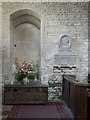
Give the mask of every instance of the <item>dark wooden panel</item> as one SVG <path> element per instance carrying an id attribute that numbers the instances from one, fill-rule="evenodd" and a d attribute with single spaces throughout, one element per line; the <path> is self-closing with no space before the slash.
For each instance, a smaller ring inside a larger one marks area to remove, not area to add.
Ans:
<path id="1" fill-rule="evenodd" d="M 4 86 L 3 100 L 3 104 L 36 104 L 41 103 L 39 104 L 44 103 L 45 105 L 48 101 L 48 86 L 41 85 L 37 84 L 39 85 L 36 85 L 32 83 L 33 84 L 27 85 L 21 85 L 23 86 L 17 85 L 8 85 Z"/>
<path id="2" fill-rule="evenodd" d="M 64 95 L 65 97 L 65 79 L 63 77 L 62 88 L 62 99 L 63 101 L 65 99 Z"/>
<path id="3" fill-rule="evenodd" d="M 81 118 L 87 118 L 87 102 L 86 91 L 86 87 L 81 87 L 77 86 L 76 88 L 75 99 L 75 108 L 76 106 L 75 111 L 75 117 L 78 118 L 76 117 Z"/>
<path id="4" fill-rule="evenodd" d="M 64 98 L 65 102 L 67 105 L 68 107 L 69 105 L 69 82 L 65 81 L 64 88 Z"/>
<path id="5" fill-rule="evenodd" d="M 22 91 L 22 103 L 26 103 L 24 104 L 31 103 L 47 103 L 48 101 L 48 90 L 46 86 L 46 88 L 42 87 L 44 88 L 39 87 L 41 88 L 37 87 L 39 88 L 34 87 L 28 88 L 24 87 L 24 89 Z M 23 96 L 24 93 L 25 96 Z"/>
<path id="6" fill-rule="evenodd" d="M 70 94 L 69 103 L 69 107 L 74 114 L 75 114 L 75 88 L 74 84 L 71 84 L 70 82 Z"/>
<path id="7" fill-rule="evenodd" d="M 21 88 L 18 89 L 17 87 L 15 88 L 10 87 L 6 88 L 5 86 L 4 91 L 3 100 L 4 104 L 9 104 L 13 102 L 13 104 L 20 103 L 21 101 Z"/>
<path id="8" fill-rule="evenodd" d="M 76 118 L 85 119 L 90 118 L 90 98 L 89 94 L 90 95 L 89 93 L 90 91 L 87 90 L 88 89 L 90 90 L 90 83 L 81 83 L 76 81 L 76 79 L 73 79 L 76 77 L 72 77 L 69 75 L 70 76 L 64 75 L 63 78 L 63 86 L 61 86 L 65 88 L 62 88 L 63 92 L 62 97 L 67 106 L 69 107 L 72 112 L 74 116 L 74 118 Z M 69 90 L 69 96 L 68 93 L 68 88 Z M 68 102 L 69 100 L 69 104 Z"/>
<path id="9" fill-rule="evenodd" d="M 87 104 L 88 108 L 87 106 L 87 112 L 88 120 L 90 120 L 90 89 L 87 89 Z"/>

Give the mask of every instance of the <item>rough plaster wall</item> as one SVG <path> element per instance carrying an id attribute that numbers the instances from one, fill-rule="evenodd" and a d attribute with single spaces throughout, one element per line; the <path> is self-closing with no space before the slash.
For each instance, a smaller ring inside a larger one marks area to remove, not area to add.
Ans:
<path id="1" fill-rule="evenodd" d="M 89 0 L 2 0 L 2 2 L 13 2 L 11 1 L 16 2 L 89 2 Z"/>
<path id="2" fill-rule="evenodd" d="M 0 19 L 0 113 L 3 113 L 1 112 L 2 110 L 2 19 Z M 2 18 L 2 3 L 0 1 L 0 18 Z M 0 114 L 0 120 L 2 118 L 2 114 Z"/>
<path id="3" fill-rule="evenodd" d="M 15 57 L 20 59 L 24 61 L 25 60 L 27 60 L 29 62 L 33 61 L 34 63 L 38 64 L 40 59 L 40 52 L 39 54 L 40 50 L 40 30 L 34 25 L 26 23 L 20 25 L 15 29 L 15 33 L 16 35 L 14 43 L 16 46 L 14 52 L 15 50 Z"/>
<path id="4" fill-rule="evenodd" d="M 48 3 L 49 2 L 44 3 L 40 3 L 36 2 L 38 3 L 3 3 L 3 43 L 6 48 L 3 48 L 5 52 L 4 53 L 4 58 L 6 59 L 2 60 L 7 63 L 6 66 L 7 69 L 8 67 L 8 71 L 5 68 L 5 73 L 10 74 L 9 72 L 8 72 L 10 70 L 9 65 L 10 64 L 9 57 L 10 53 L 9 55 L 10 34 L 10 14 L 11 14 L 16 11 L 22 9 L 30 9 L 35 11 L 41 14 L 42 18 L 41 19 L 42 23 L 41 28 L 41 75 L 42 81 L 43 83 L 47 83 L 49 76 L 51 76 L 53 73 L 54 55 L 57 54 L 58 50 L 58 41 L 61 35 L 66 34 L 68 34 L 72 39 L 72 48 L 71 53 L 77 55 L 77 79 L 82 82 L 85 81 L 83 82 L 87 81 L 86 76 L 87 78 L 88 68 L 88 25 L 88 4 L 86 3 L 60 3 L 56 2 Z M 63 54 L 63 52 L 60 53 Z"/>
<path id="5" fill-rule="evenodd" d="M 0 19 L 0 86 L 1 86 L 2 80 L 2 19 Z M 0 18 L 2 18 L 2 3 L 0 1 Z M 1 87 L 0 87 L 0 88 L 1 88 Z"/>

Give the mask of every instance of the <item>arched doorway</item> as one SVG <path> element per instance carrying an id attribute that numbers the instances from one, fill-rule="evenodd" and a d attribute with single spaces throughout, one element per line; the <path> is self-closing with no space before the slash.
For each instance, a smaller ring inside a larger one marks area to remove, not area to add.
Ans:
<path id="1" fill-rule="evenodd" d="M 28 63 L 32 63 L 36 65 L 37 65 L 37 67 L 38 71 L 40 66 L 41 52 L 40 54 L 41 50 L 40 36 L 41 32 L 40 30 L 41 26 L 41 16 L 35 12 L 31 10 L 27 9 L 25 9 L 17 11 L 10 15 L 10 38 L 11 36 L 10 41 L 10 52 L 11 56 L 10 58 L 12 70 L 12 75 L 11 75 L 14 80 L 15 75 L 14 77 L 14 69 L 13 64 L 14 66 L 16 61 L 17 63 L 17 60 L 19 64 L 20 64 L 25 61 Z M 40 74 L 37 76 L 39 76 L 38 78 L 40 79 Z"/>

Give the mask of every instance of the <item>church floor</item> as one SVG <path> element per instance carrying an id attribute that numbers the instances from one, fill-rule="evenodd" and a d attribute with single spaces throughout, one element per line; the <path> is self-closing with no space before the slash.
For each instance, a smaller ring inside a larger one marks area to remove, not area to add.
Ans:
<path id="1" fill-rule="evenodd" d="M 63 103 L 50 103 L 46 105 L 18 105 L 10 106 L 6 107 L 8 106 L 3 106 L 3 110 L 2 114 L 3 116 L 2 120 L 11 120 L 16 119 L 14 120 L 19 119 L 23 120 L 28 119 L 39 119 L 37 118 L 42 119 L 44 118 L 44 120 L 46 119 L 50 119 L 48 118 L 55 120 L 55 119 L 58 120 L 66 120 L 73 119 L 73 115 L 71 113 Z"/>

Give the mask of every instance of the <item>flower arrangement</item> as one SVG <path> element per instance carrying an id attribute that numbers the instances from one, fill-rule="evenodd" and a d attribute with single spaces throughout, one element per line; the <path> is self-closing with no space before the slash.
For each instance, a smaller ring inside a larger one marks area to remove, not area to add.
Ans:
<path id="1" fill-rule="evenodd" d="M 27 78 L 29 80 L 34 80 L 35 78 L 36 76 L 37 78 L 37 66 L 36 65 L 32 63 L 27 63 L 25 60 L 24 62 L 20 64 L 18 63 L 16 63 L 16 69 L 15 78 L 20 81 L 24 80 L 23 79 L 23 78 Z"/>

